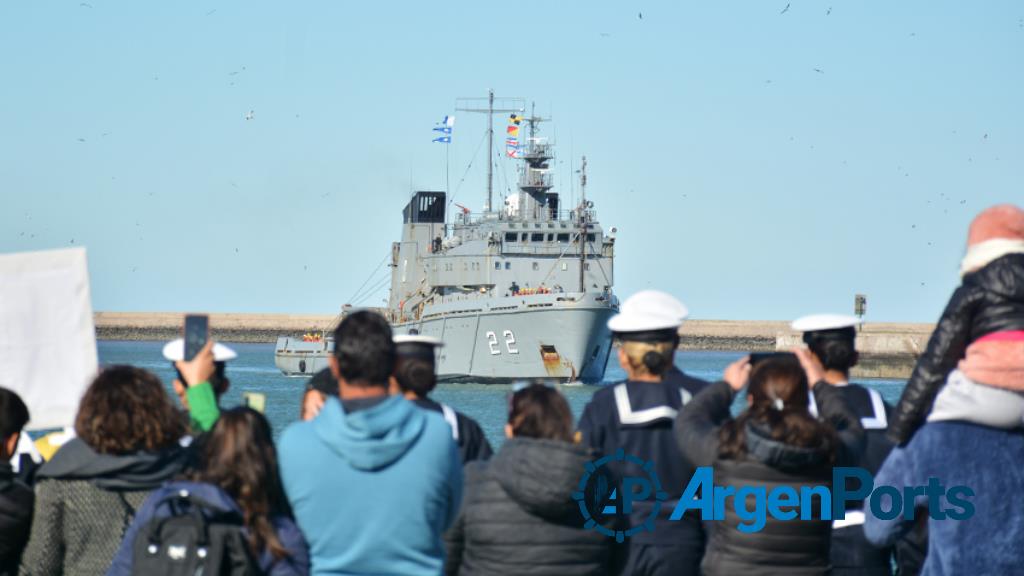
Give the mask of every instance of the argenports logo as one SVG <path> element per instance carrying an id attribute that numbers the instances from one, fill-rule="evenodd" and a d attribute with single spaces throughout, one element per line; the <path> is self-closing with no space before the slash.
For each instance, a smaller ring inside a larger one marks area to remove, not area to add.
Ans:
<path id="1" fill-rule="evenodd" d="M 891 520 L 901 516 L 906 520 L 913 520 L 921 501 L 926 501 L 929 518 L 937 520 L 966 520 L 974 515 L 973 490 L 966 486 L 945 487 L 938 478 L 928 478 L 926 485 L 898 487 L 883 485 L 875 486 L 873 476 L 863 468 L 833 467 L 831 485 L 771 486 L 762 485 L 730 486 L 715 485 L 713 467 L 699 467 L 695 471 L 667 520 L 680 521 L 688 509 L 698 511 L 702 521 L 720 521 L 726 517 L 726 509 L 731 508 L 740 521 L 736 529 L 746 534 L 763 530 L 769 517 L 777 521 L 843 520 L 849 503 L 860 502 L 879 520 Z M 642 531 L 653 531 L 658 516 L 668 498 L 654 470 L 654 462 L 619 452 L 587 463 L 573 499 L 577 501 L 585 522 L 584 528 L 598 531 L 619 541 Z M 647 511 L 640 522 L 623 529 L 639 504 Z M 619 479 L 610 470 L 609 463 L 616 469 L 640 470 L 640 475 L 624 475 Z"/>
<path id="2" fill-rule="evenodd" d="M 663 491 L 652 462 L 627 454 L 620 449 L 615 454 L 587 463 L 577 489 L 572 496 L 577 502 L 584 519 L 584 528 L 594 530 L 623 542 L 625 538 L 644 530 L 653 531 L 656 519 L 668 494 Z M 647 500 L 653 498 L 652 508 L 641 524 L 621 529 L 622 522 L 611 522 L 617 518 L 628 518 L 633 512 L 635 502 Z M 639 476 L 627 476 L 617 479 L 610 471 L 607 465 L 614 462 L 623 465 L 628 463 L 639 469 L 644 474 Z M 616 528 L 609 528 L 605 524 L 613 524 Z"/>

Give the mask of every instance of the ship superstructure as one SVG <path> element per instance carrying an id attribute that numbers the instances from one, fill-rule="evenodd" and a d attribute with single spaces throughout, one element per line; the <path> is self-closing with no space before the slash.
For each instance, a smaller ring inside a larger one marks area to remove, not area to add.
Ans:
<path id="1" fill-rule="evenodd" d="M 487 383 L 539 378 L 598 383 L 603 378 L 611 344 L 606 322 L 618 307 L 614 292 L 614 229 L 607 233 L 599 224 L 592 202 L 586 201 L 586 159 L 580 170 L 581 201 L 573 208 L 564 210 L 552 181 L 553 145 L 539 133 L 542 119 L 533 114 L 523 119 L 529 132 L 525 144 L 514 156 L 521 160 L 517 191 L 506 197 L 500 209 L 492 209 L 491 166 L 488 171 L 488 200 L 482 214 L 459 208 L 448 222 L 449 200 L 443 191 L 416 191 L 403 211 L 402 239 L 392 245 L 390 294 L 386 312 L 396 332 L 436 336 L 446 343 L 439 353 L 439 380 Z M 302 358 L 304 373 L 311 373 L 332 343 L 305 344 L 278 341 L 278 366 L 287 373 L 295 373 L 301 348 L 311 348 Z M 493 92 L 488 101 L 490 113 L 495 113 Z M 493 142 L 493 129 L 489 117 L 489 135 Z"/>

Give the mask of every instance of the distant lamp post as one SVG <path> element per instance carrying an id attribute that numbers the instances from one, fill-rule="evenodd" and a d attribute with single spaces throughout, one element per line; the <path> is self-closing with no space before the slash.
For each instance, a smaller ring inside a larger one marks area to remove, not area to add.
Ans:
<path id="1" fill-rule="evenodd" d="M 855 314 L 861 322 L 861 328 L 863 323 L 863 317 L 866 312 L 866 304 L 867 302 L 866 295 L 862 294 L 855 294 L 854 309 Z"/>

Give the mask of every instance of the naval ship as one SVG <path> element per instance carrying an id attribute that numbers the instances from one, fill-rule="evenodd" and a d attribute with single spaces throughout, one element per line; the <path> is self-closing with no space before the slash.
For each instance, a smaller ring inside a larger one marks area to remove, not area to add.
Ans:
<path id="1" fill-rule="evenodd" d="M 396 334 L 417 334 L 437 337 L 444 342 L 438 357 L 439 382 L 504 383 L 528 379 L 598 383 L 603 379 L 612 342 L 605 322 L 617 311 L 618 301 L 613 292 L 615 228 L 603 231 L 591 201 L 586 201 L 586 158 L 580 167 L 580 203 L 571 210 L 563 210 L 552 179 L 553 145 L 539 133 L 542 118 L 532 114 L 522 120 L 528 128 L 527 143 L 510 156 L 521 161 L 516 191 L 507 196 L 499 210 L 492 209 L 494 162 L 488 162 L 487 199 L 483 212 L 475 215 L 460 205 L 453 215 L 449 214 L 450 201 L 444 191 L 416 191 L 403 210 L 402 238 L 392 246 L 390 295 L 385 313 Z M 335 343 L 326 335 L 314 342 L 286 337 L 278 338 L 275 354 L 276 365 L 288 376 L 309 376 L 324 367 Z M 482 112 L 488 112 L 489 150 L 493 150 L 493 116 L 497 111 L 492 91 Z"/>

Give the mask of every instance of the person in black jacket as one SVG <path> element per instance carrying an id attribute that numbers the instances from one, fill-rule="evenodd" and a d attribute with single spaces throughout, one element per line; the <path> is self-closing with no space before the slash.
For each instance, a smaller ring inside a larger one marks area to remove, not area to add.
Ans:
<path id="1" fill-rule="evenodd" d="M 460 517 L 445 536 L 448 552 L 445 575 L 532 575 L 575 576 L 612 574 L 612 540 L 595 531 L 585 529 L 582 515 L 573 495 L 586 464 L 594 457 L 587 449 L 573 442 L 573 418 L 567 402 L 556 390 L 540 384 L 533 384 L 514 393 L 510 400 L 510 412 L 506 431 L 507 441 L 490 461 L 473 461 L 465 467 L 465 491 Z"/>
<path id="2" fill-rule="evenodd" d="M 686 307 L 667 293 L 646 289 L 632 296 L 621 305 L 620 313 L 609 320 L 608 326 L 619 343 L 618 361 L 629 377 L 627 381 L 597 390 L 581 416 L 578 426 L 580 441 L 604 456 L 615 455 L 620 449 L 626 455 L 653 462 L 657 477 L 668 498 L 662 504 L 663 511 L 673 509 L 693 473 L 693 468 L 681 459 L 672 426 L 679 410 L 708 384 L 674 369 L 672 360 L 679 341 L 678 330 L 687 314 Z M 644 530 L 632 535 L 622 551 L 626 556 L 624 575 L 697 575 L 705 544 L 704 531 L 696 514 L 688 513 L 681 521 L 668 521 L 668 513 L 661 513 L 654 519 L 653 530 Z M 643 527 L 656 504 L 654 499 L 632 502 L 628 528 Z M 641 476 L 643 471 L 626 459 L 608 462 L 609 478 L 614 482 L 627 476 Z"/>
<path id="3" fill-rule="evenodd" d="M 16 478 L 10 460 L 14 456 L 22 430 L 29 420 L 29 411 L 20 397 L 13 391 L 0 387 L 0 576 L 16 574 L 22 553 L 27 542 L 32 521 L 34 501 L 34 491 Z"/>
<path id="4" fill-rule="evenodd" d="M 820 314 L 802 317 L 792 323 L 792 329 L 803 332 L 803 340 L 812 354 L 823 365 L 825 382 L 834 387 L 852 414 L 858 418 L 865 432 L 865 446 L 857 466 L 875 475 L 894 446 L 885 434 L 894 408 L 885 401 L 877 390 L 849 382 L 850 371 L 860 359 L 855 343 L 859 321 L 856 317 L 834 314 Z M 845 520 L 834 522 L 831 549 L 832 576 L 880 576 L 892 574 L 892 561 L 894 553 L 900 576 L 911 576 L 919 573 L 923 562 L 923 556 L 915 552 L 921 549 L 920 541 L 927 541 L 926 525 L 922 524 L 909 539 L 902 539 L 893 547 L 878 548 L 868 542 L 864 534 L 863 501 L 849 505 Z"/>
<path id="5" fill-rule="evenodd" d="M 1024 209 L 1011 205 L 998 205 L 985 210 L 976 217 L 970 226 L 967 252 L 961 264 L 962 284 L 952 295 L 902 394 L 889 428 L 889 437 L 898 444 L 905 445 L 924 422 L 947 378 L 957 383 L 954 414 L 943 419 L 969 420 L 977 423 L 1003 428 L 1019 426 L 1024 410 L 1024 301 Z M 973 402 L 978 406 L 973 414 L 962 406 Z"/>
<path id="6" fill-rule="evenodd" d="M 482 429 L 475 420 L 443 403 L 434 400 L 428 396 L 437 385 L 435 350 L 444 344 L 439 340 L 428 336 L 414 335 L 395 335 L 396 355 L 395 378 L 401 391 L 407 399 L 424 409 L 440 413 L 451 427 L 453 439 L 458 446 L 462 464 L 475 460 L 485 460 L 491 457 L 493 450 Z"/>
<path id="7" fill-rule="evenodd" d="M 863 446 L 863 431 L 857 418 L 849 413 L 836 389 L 823 381 L 823 368 L 806 350 L 798 350 L 799 359 L 782 355 L 764 360 L 752 368 L 748 356 L 727 367 L 725 381 L 713 384 L 700 393 L 683 409 L 676 424 L 676 435 L 684 457 L 695 466 L 713 466 L 715 484 L 723 486 L 765 486 L 769 491 L 785 485 L 799 492 L 801 486 L 831 486 L 832 466 L 856 463 Z M 761 531 L 747 533 L 737 529 L 742 520 L 727 497 L 724 520 L 714 523 L 701 567 L 704 575 L 824 575 L 830 572 L 831 521 L 825 520 L 799 520 L 785 521 L 769 517 Z M 748 408 L 733 420 L 729 411 L 735 395 L 748 382 Z M 821 421 L 810 415 L 808 381 L 814 381 L 813 393 Z M 814 498 L 813 510 L 820 510 L 821 502 Z M 752 511 L 753 502 L 744 503 Z"/>

